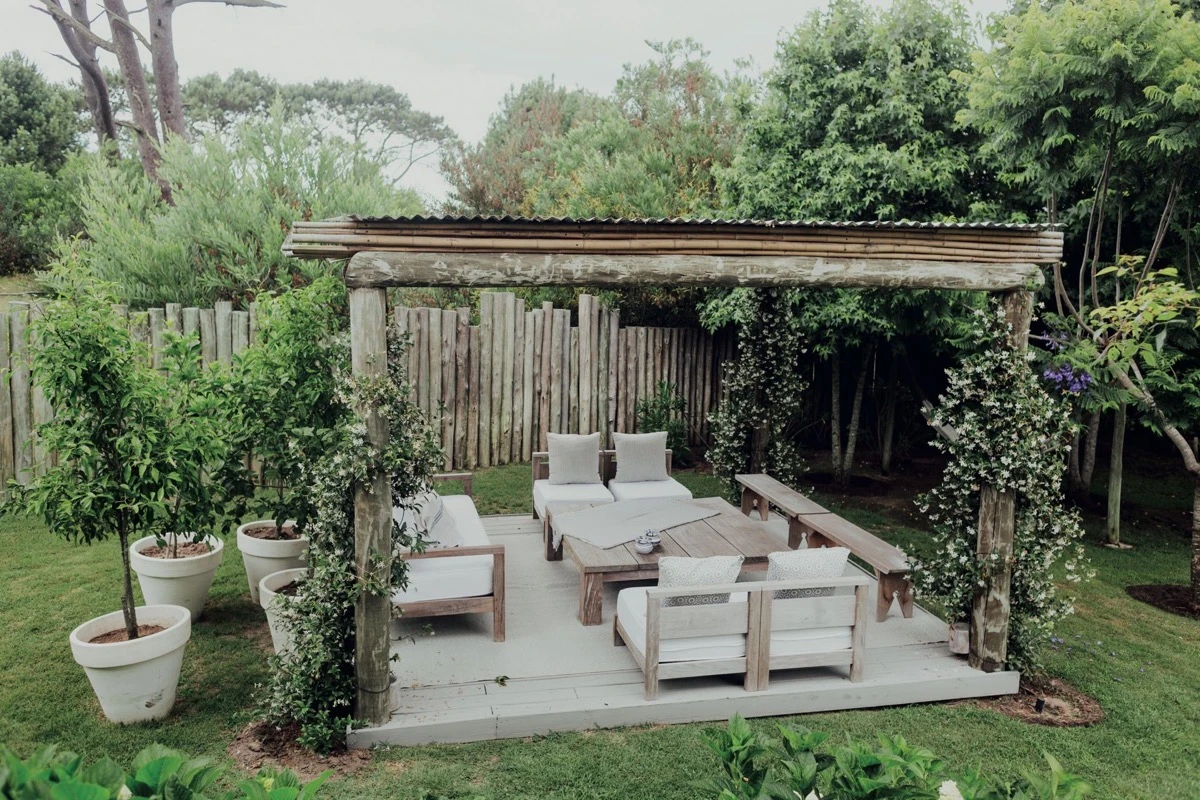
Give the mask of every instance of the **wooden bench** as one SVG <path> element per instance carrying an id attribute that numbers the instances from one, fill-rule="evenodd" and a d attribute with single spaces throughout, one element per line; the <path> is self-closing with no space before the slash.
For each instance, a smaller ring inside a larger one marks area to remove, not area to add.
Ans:
<path id="1" fill-rule="evenodd" d="M 757 508 L 761 520 L 768 520 L 769 506 L 774 505 L 788 519 L 790 548 L 796 549 L 805 538 L 809 547 L 842 546 L 873 568 L 878 582 L 877 619 L 882 622 L 886 619 L 894 599 L 898 599 L 904 618 L 913 617 L 914 596 L 908 561 L 903 551 L 856 525 L 833 513 L 791 488 L 766 474 L 735 475 L 735 480 L 742 488 L 741 506 L 743 513 L 750 514 Z"/>

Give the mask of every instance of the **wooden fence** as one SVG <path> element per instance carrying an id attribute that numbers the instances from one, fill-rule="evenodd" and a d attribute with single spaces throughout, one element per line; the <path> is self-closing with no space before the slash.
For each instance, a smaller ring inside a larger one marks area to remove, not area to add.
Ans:
<path id="1" fill-rule="evenodd" d="M 718 401 L 724 363 L 732 354 L 733 339 L 690 328 L 619 327 L 619 312 L 603 309 L 593 296 L 580 296 L 577 325 L 572 325 L 572 312 L 546 303 L 534 310 L 510 293 L 483 292 L 478 325 L 470 325 L 470 309 L 394 308 L 396 326 L 412 335 L 408 369 L 418 403 L 440 432 L 448 469 L 468 469 L 529 460 L 534 449 L 545 449 L 547 432 L 589 433 L 636 430 L 636 402 L 649 394 L 661 379 L 673 383 L 686 402 L 684 417 L 692 444 L 705 443 L 708 435 L 708 415 Z M 14 476 L 23 483 L 43 472 L 53 456 L 38 447 L 36 425 L 51 419 L 51 408 L 30 372 L 27 356 L 29 319 L 39 313 L 37 303 L 12 303 L 0 324 L 0 492 Z M 165 330 L 199 335 L 202 360 L 229 362 L 254 339 L 256 315 L 253 303 L 247 311 L 234 311 L 230 302 L 218 302 L 213 309 L 184 308 L 178 304 L 132 313 L 121 307 L 135 339 L 148 344 L 154 366 L 161 366 Z"/>
<path id="2" fill-rule="evenodd" d="M 683 415 L 693 445 L 707 441 L 708 415 L 718 401 L 724 363 L 732 356 L 733 339 L 692 328 L 620 327 L 619 311 L 602 308 L 594 296 L 580 295 L 576 325 L 569 309 L 555 309 L 550 302 L 531 309 L 512 293 L 486 292 L 480 295 L 479 325 L 471 325 L 470 309 L 394 308 L 395 325 L 412 337 L 408 367 L 418 404 L 440 430 L 448 469 L 468 469 L 530 460 L 532 451 L 545 449 L 549 432 L 588 433 L 635 432 L 637 404 L 663 380 L 673 383 L 686 402 Z"/>

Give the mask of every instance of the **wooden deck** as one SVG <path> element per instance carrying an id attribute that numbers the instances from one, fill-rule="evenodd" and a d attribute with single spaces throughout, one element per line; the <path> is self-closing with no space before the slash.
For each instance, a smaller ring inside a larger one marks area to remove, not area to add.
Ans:
<path id="1" fill-rule="evenodd" d="M 351 747 L 473 741 L 639 724 L 724 720 L 736 712 L 748 718 L 940 701 L 1015 693 L 1019 676 L 1016 672 L 984 673 L 967 667 L 966 661 L 947 652 L 945 623 L 918 607 L 912 619 L 903 619 L 897 606 L 882 624 L 871 619 L 867 634 L 867 660 L 862 683 L 849 683 L 844 666 L 773 673 L 767 691 L 750 693 L 743 689 L 740 676 L 685 679 L 663 682 L 657 700 L 644 701 L 642 675 L 626 648 L 613 646 L 611 624 L 619 585 L 606 585 L 603 606 L 604 625 L 584 628 L 576 619 L 579 575 L 567 561 L 546 562 L 542 554 L 541 524 L 523 515 L 484 518 L 494 544 L 505 544 L 507 563 L 508 641 L 494 644 L 487 614 L 404 621 L 393 626 L 392 650 L 399 659 L 393 666 L 392 719 L 384 725 L 352 732 Z M 785 546 L 788 525 L 774 514 L 763 526 Z"/>

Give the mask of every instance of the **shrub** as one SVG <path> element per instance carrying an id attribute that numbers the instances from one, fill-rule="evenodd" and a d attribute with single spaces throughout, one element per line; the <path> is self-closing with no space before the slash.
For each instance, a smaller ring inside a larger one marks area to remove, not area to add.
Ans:
<path id="1" fill-rule="evenodd" d="M 1050 767 L 1049 776 L 1026 772 L 1016 782 L 982 778 L 977 771 L 951 781 L 941 760 L 926 749 L 909 745 L 901 736 L 880 736 L 876 745 L 852 741 L 831 750 L 821 748 L 829 737 L 803 727 L 778 726 L 778 740 L 755 732 L 743 718 L 735 715 L 725 728 L 711 728 L 704 732 L 705 741 L 719 759 L 720 775 L 698 785 L 707 795 L 722 800 L 763 800 L 786 797 L 807 800 L 882 800 L 889 797 L 910 800 L 1078 800 L 1091 792 L 1091 787 L 1078 777 L 1066 773 L 1052 756 L 1045 756 Z"/>
<path id="2" fill-rule="evenodd" d="M 80 230 L 77 205 L 72 195 L 73 185 L 65 178 L 52 176 L 27 165 L 0 166 L 0 275 L 23 273 L 45 267 L 53 256 L 55 242 L 59 237 L 75 234 Z"/>
<path id="3" fill-rule="evenodd" d="M 667 447 L 672 450 L 672 460 L 674 465 L 682 468 L 691 466 L 693 462 L 691 451 L 688 445 L 689 432 L 685 418 L 686 403 L 674 384 L 664 380 L 659 382 L 652 394 L 638 401 L 636 405 L 637 423 L 637 430 L 642 433 L 665 431 L 667 435 Z"/>

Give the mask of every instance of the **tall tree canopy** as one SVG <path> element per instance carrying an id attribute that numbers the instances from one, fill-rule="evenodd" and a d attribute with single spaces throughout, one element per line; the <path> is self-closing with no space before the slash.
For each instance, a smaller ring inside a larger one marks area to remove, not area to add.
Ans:
<path id="1" fill-rule="evenodd" d="M 779 45 L 776 66 L 767 74 L 765 94 L 748 121 L 745 138 L 732 167 L 722 173 L 729 204 L 739 215 L 753 217 L 861 219 L 933 219 L 967 215 L 980 197 L 972 164 L 978 138 L 955 125 L 955 114 L 965 103 L 965 91 L 953 74 L 969 68 L 973 45 L 966 12 L 956 1 L 898 0 L 883 11 L 863 0 L 834 0 L 827 10 L 816 11 Z"/>
<path id="2" fill-rule="evenodd" d="M 19 53 L 13 52 L 0 58 L 0 164 L 23 164 L 53 175 L 66 161 L 69 154 L 80 149 L 81 124 L 77 106 L 79 96 L 67 88 L 48 81 L 35 66 Z"/>

